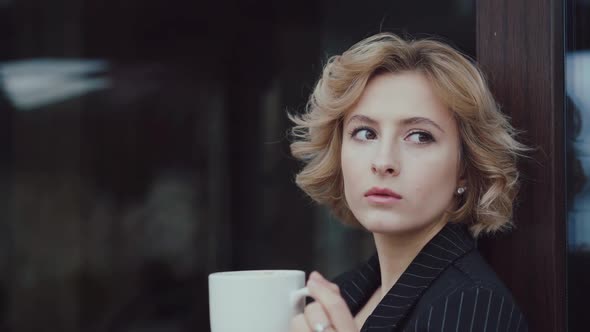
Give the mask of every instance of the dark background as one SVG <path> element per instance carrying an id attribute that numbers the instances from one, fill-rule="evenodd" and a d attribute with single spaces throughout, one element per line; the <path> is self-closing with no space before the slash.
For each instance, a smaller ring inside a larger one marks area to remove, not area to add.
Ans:
<path id="1" fill-rule="evenodd" d="M 332 277 L 369 255 L 373 251 L 372 239 L 364 233 L 341 226 L 325 209 L 316 206 L 296 187 L 292 178 L 300 166 L 289 154 L 286 132 L 290 125 L 285 111 L 301 111 L 327 57 L 342 51 L 362 38 L 383 30 L 420 37 L 437 35 L 471 56 L 475 56 L 475 2 L 467 0 L 437 1 L 301 1 L 279 4 L 275 1 L 162 1 L 0 0 L 0 67 L 9 68 L 19 61 L 34 63 L 44 60 L 102 60 L 106 67 L 87 76 L 108 80 L 106 88 L 30 108 L 19 106 L 8 86 L 13 76 L 2 78 L 6 88 L 0 94 L 1 171 L 0 207 L 0 331 L 208 331 L 207 274 L 222 270 L 275 268 L 316 269 Z M 568 300 L 571 331 L 583 326 L 590 257 L 583 251 L 570 251 L 568 258 Z M 584 1 L 568 1 L 568 50 L 588 48 L 588 4 Z"/>
<path id="2" fill-rule="evenodd" d="M 520 227 L 502 239 L 494 239 L 482 246 L 488 260 L 513 290 L 535 330 L 562 330 L 566 309 L 570 331 L 584 331 L 589 324 L 585 310 L 590 291 L 590 256 L 587 249 L 567 247 L 567 213 L 588 177 L 575 165 L 583 159 L 571 148 L 581 121 L 589 110 L 576 108 L 563 94 L 563 53 L 589 49 L 589 0 L 499 0 L 474 2 L 469 0 L 429 1 L 300 1 L 287 4 L 268 1 L 164 1 L 0 0 L 0 331 L 208 331 L 206 276 L 213 271 L 253 268 L 297 268 L 333 276 L 369 255 L 373 249 L 370 236 L 342 226 L 323 209 L 314 205 L 292 182 L 299 165 L 288 154 L 286 110 L 301 111 L 325 60 L 364 37 L 382 30 L 417 36 L 439 35 L 473 57 L 478 39 L 478 56 L 501 104 L 519 129 L 527 130 L 528 144 L 542 147 L 524 168 L 527 172 L 517 216 Z M 68 87 L 68 82 L 53 81 L 31 92 L 30 87 L 45 80 L 49 74 L 38 68 L 25 75 L 8 73 L 19 64 L 53 64 L 60 69 L 59 60 L 68 61 L 67 68 L 92 60 L 101 60 L 102 68 L 75 80 L 74 88 L 94 79 L 105 81 L 105 88 L 32 106 L 22 105 L 22 92 L 30 91 L 25 101 Z"/>

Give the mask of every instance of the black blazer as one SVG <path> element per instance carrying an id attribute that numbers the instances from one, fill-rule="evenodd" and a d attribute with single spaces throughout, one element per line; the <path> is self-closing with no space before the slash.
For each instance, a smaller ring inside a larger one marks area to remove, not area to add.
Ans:
<path id="1" fill-rule="evenodd" d="M 464 225 L 448 224 L 424 247 L 367 319 L 362 328 L 361 332 L 426 331 L 528 331 L 527 325 L 524 317 L 507 289 L 477 251 L 473 238 Z M 380 270 L 377 253 L 363 265 L 336 278 L 334 282 L 339 285 L 341 293 L 353 315 L 357 314 L 380 284 Z"/>

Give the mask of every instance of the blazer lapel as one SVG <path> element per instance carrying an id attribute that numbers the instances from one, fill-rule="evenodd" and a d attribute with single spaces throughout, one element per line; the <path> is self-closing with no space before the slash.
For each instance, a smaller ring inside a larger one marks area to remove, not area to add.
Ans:
<path id="1" fill-rule="evenodd" d="M 394 285 L 367 319 L 361 330 L 363 332 L 386 332 L 395 331 L 397 327 L 402 325 L 416 303 L 423 293 L 429 286 L 448 266 L 474 248 L 474 240 L 463 225 L 453 224 L 447 224 L 419 253 Z M 354 316 L 360 310 L 381 283 L 378 256 L 374 255 L 365 265 L 348 276 L 346 281 L 341 283 L 341 291 Z"/>
<path id="2" fill-rule="evenodd" d="M 374 254 L 364 265 L 343 275 L 335 280 L 334 281 L 339 287 L 342 295 L 350 310 L 353 316 L 355 316 L 374 293 L 381 283 L 379 262 L 377 254 Z"/>

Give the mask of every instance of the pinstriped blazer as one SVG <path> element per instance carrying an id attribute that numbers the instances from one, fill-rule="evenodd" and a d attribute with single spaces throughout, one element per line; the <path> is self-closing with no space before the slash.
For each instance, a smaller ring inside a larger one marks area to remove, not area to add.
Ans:
<path id="1" fill-rule="evenodd" d="M 528 331 L 525 319 L 510 293 L 480 255 L 475 246 L 474 240 L 464 225 L 448 224 L 424 247 L 367 319 L 360 332 L 430 331 Z M 340 288 L 342 295 L 353 315 L 356 315 L 379 286 L 381 281 L 378 257 L 375 253 L 364 265 L 338 276 L 334 281 Z"/>

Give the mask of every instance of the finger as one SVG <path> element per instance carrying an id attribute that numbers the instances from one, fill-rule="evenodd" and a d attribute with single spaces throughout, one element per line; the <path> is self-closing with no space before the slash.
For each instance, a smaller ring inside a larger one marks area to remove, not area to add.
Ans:
<path id="1" fill-rule="evenodd" d="M 305 316 L 302 314 L 298 314 L 292 319 L 290 328 L 289 332 L 311 332 L 311 330 L 308 325 Z"/>
<path id="2" fill-rule="evenodd" d="M 340 292 L 339 287 L 335 284 L 330 282 L 323 277 L 319 272 L 315 271 L 310 274 L 310 279 L 319 280 L 317 281 L 322 282 L 327 286 L 333 291 L 338 294 L 340 294 Z"/>
<path id="3" fill-rule="evenodd" d="M 341 332 L 353 332 L 357 329 L 353 318 L 344 300 L 341 296 L 339 290 L 335 291 L 338 287 L 325 280 L 320 274 L 313 273 L 307 285 L 311 295 L 315 300 L 321 304 L 326 313 L 333 325 L 336 331 Z"/>
<path id="4" fill-rule="evenodd" d="M 322 276 L 319 272 L 315 271 L 309 275 L 309 279 L 311 280 L 315 280 L 323 284 L 336 294 L 340 295 L 340 289 L 337 284 L 332 283 Z"/>
<path id="5" fill-rule="evenodd" d="M 306 321 L 312 331 L 319 323 L 325 326 L 332 324 L 327 314 L 321 304 L 317 302 L 313 302 L 305 307 L 304 314 Z"/>

